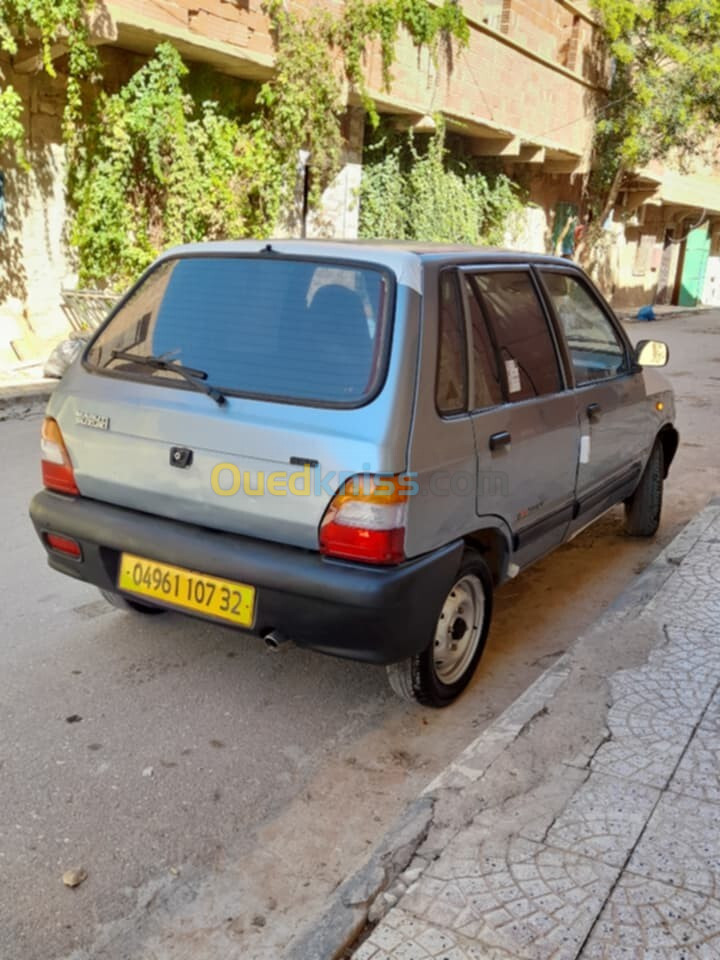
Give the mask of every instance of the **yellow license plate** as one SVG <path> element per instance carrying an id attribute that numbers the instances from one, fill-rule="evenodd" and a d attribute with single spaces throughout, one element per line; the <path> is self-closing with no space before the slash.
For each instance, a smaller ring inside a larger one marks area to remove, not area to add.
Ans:
<path id="1" fill-rule="evenodd" d="M 123 591 L 166 604 L 246 627 L 252 626 L 254 616 L 255 590 L 252 586 L 165 564 L 123 552 L 121 556 L 117 587 Z"/>

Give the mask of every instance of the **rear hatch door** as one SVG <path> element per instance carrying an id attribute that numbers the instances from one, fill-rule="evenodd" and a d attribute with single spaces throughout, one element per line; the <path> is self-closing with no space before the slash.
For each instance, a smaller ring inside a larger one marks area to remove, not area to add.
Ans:
<path id="1" fill-rule="evenodd" d="M 357 472 L 400 472 L 405 466 L 407 422 L 394 416 L 388 392 L 393 281 L 389 272 L 373 265 L 275 256 L 184 256 L 165 260 L 148 273 L 92 341 L 83 361 L 66 377 L 50 411 L 58 418 L 74 464 L 77 484 L 83 495 L 180 520 L 312 548 L 317 546 L 317 528 L 330 497 L 345 476 Z M 219 404 L 201 389 L 211 383 L 225 400 Z M 172 370 L 175 363 L 191 370 L 195 384 Z M 171 368 L 152 366 L 153 357 Z"/>

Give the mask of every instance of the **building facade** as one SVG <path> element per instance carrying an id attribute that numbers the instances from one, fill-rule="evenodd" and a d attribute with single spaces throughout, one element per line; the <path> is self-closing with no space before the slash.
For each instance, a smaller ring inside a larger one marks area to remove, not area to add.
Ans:
<path id="1" fill-rule="evenodd" d="M 390 89 L 384 86 L 380 48 L 368 46 L 364 64 L 368 86 L 379 111 L 407 129 L 427 130 L 435 114 L 443 114 L 448 130 L 462 137 L 472 155 L 492 158 L 527 188 L 529 201 L 521 231 L 508 240 L 518 247 L 540 252 L 566 247 L 560 226 L 571 216 L 582 214 L 583 187 L 588 174 L 594 123 L 607 95 L 607 69 L 589 3 L 572 0 L 464 0 L 462 7 L 470 28 L 469 45 L 439 58 L 415 47 L 407 35 L 399 39 Z M 37 49 L 28 46 L 12 59 L 0 54 L 0 84 L 11 83 L 23 98 L 30 170 L 25 173 L 0 153 L 0 258 L 0 366 L 33 358 L 68 328 L 62 305 L 62 290 L 75 285 L 72 257 L 67 241 L 61 120 L 65 96 L 66 50 L 60 42 L 53 47 L 57 77 L 43 72 Z M 708 165 L 685 175 L 657 166 L 638 172 L 621 196 L 606 229 L 606 246 L 598 260 L 598 280 L 615 304 L 622 307 L 658 302 L 695 303 L 703 299 L 720 304 L 720 175 Z M 207 64 L 232 77 L 258 81 L 273 74 L 274 48 L 269 22 L 257 0 L 96 0 L 92 16 L 92 41 L 100 47 L 107 81 L 116 84 L 132 74 L 164 39 L 173 43 L 188 62 Z M 325 195 L 322 211 L 308 220 L 308 232 L 353 238 L 357 230 L 357 189 L 361 178 L 364 120 L 359 94 L 349 89 L 344 167 Z M 299 13 L 316 5 L 318 0 L 290 0 L 289 9 Z"/>

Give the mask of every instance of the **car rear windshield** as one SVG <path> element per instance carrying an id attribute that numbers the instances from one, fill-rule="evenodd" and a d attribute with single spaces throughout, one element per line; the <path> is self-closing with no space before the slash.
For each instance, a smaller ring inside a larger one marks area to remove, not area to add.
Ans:
<path id="1" fill-rule="evenodd" d="M 387 349 L 391 284 L 389 275 L 381 268 L 333 261 L 313 261 L 269 255 L 263 257 L 207 256 L 172 259 L 157 265 L 121 306 L 91 344 L 85 364 L 104 373 L 188 387 L 176 372 L 133 362 L 127 354 L 172 361 L 205 375 L 206 382 L 226 393 L 280 401 L 330 406 L 356 406 L 368 401 L 377 391 L 383 378 Z"/>

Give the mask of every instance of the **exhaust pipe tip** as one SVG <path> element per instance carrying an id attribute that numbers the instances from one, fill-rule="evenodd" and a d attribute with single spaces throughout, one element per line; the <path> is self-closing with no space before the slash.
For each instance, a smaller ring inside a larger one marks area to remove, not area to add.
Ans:
<path id="1" fill-rule="evenodd" d="M 287 648 L 291 641 L 290 638 L 274 630 L 272 630 L 264 634 L 263 639 L 267 649 L 274 652 L 278 652 L 283 649 Z"/>

